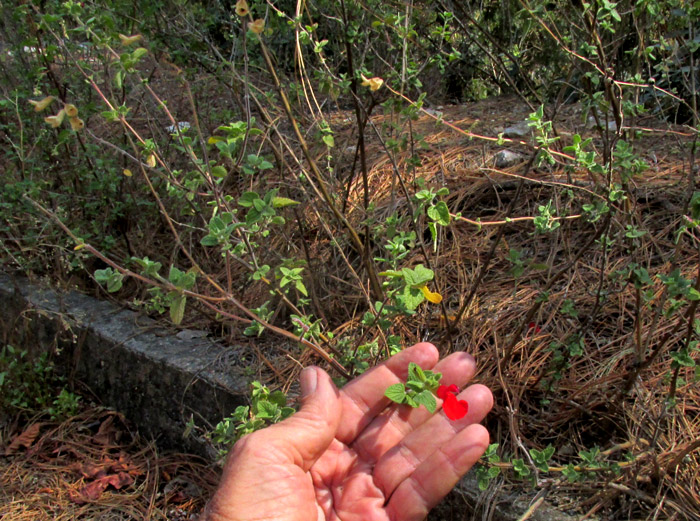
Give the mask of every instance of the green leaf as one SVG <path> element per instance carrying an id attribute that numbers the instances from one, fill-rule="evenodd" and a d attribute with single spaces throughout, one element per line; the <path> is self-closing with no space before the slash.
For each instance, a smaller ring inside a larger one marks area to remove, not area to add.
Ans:
<path id="1" fill-rule="evenodd" d="M 185 306 L 186 302 L 186 296 L 182 294 L 177 294 L 177 296 L 171 297 L 170 304 L 170 316 L 173 323 L 177 325 L 181 323 L 184 315 Z"/>
<path id="2" fill-rule="evenodd" d="M 322 139 L 324 143 L 325 143 L 327 147 L 331 148 L 335 146 L 334 139 L 335 138 L 331 135 L 324 135 Z"/>
<path id="3" fill-rule="evenodd" d="M 240 206 L 248 208 L 253 206 L 254 202 L 255 201 L 260 199 L 260 196 L 255 192 L 244 192 L 239 199 L 238 202 Z"/>
<path id="4" fill-rule="evenodd" d="M 529 467 L 525 463 L 523 459 L 512 459 L 513 468 L 516 473 L 519 477 L 525 477 L 530 475 L 531 471 Z"/>
<path id="5" fill-rule="evenodd" d="M 132 54 L 132 59 L 136 61 L 148 53 L 147 49 L 142 47 L 138 47 L 140 48 L 135 49 Z"/>
<path id="6" fill-rule="evenodd" d="M 410 362 L 408 369 L 408 380 L 423 382 L 426 380 L 425 374 L 421 367 L 413 362 Z"/>
<path id="7" fill-rule="evenodd" d="M 401 294 L 397 294 L 396 297 L 397 301 L 403 305 L 408 311 L 415 311 L 418 306 L 425 300 L 425 297 L 420 289 L 415 288 L 408 286 L 406 286 Z"/>
<path id="8" fill-rule="evenodd" d="M 296 289 L 305 296 L 309 296 L 306 288 L 302 281 L 298 280 L 295 284 Z"/>
<path id="9" fill-rule="evenodd" d="M 685 367 L 693 367 L 696 365 L 695 362 L 686 349 L 682 349 L 675 352 L 671 352 L 670 355 L 674 362 L 679 365 Z"/>
<path id="10" fill-rule="evenodd" d="M 435 397 L 430 391 L 425 390 L 415 396 L 414 399 L 417 403 L 425 406 L 430 413 L 434 413 L 437 405 Z"/>
<path id="11" fill-rule="evenodd" d="M 423 382 L 412 380 L 409 379 L 405 384 L 406 388 L 410 391 L 420 392 L 425 389 L 423 388 L 425 387 Z"/>
<path id="12" fill-rule="evenodd" d="M 226 225 L 221 217 L 215 216 L 210 220 L 209 224 L 209 228 L 211 232 L 216 233 L 220 233 L 226 229 Z"/>
<path id="13" fill-rule="evenodd" d="M 268 398 L 269 401 L 281 407 L 285 406 L 287 402 L 287 398 L 284 392 L 279 390 L 271 392 Z"/>
<path id="14" fill-rule="evenodd" d="M 274 418 L 279 411 L 278 405 L 269 401 L 265 400 L 260 400 L 257 404 L 257 408 L 256 417 L 266 419 Z"/>
<path id="15" fill-rule="evenodd" d="M 440 225 L 445 226 L 449 225 L 451 219 L 449 209 L 444 201 L 439 201 L 437 204 L 427 209 L 427 213 L 429 217 Z"/>
<path id="16" fill-rule="evenodd" d="M 407 285 L 417 287 L 425 284 L 434 278 L 434 273 L 431 269 L 425 268 L 422 264 L 418 264 L 414 269 L 404 268 L 400 271 L 403 275 Z"/>
<path id="17" fill-rule="evenodd" d="M 200 244 L 204 246 L 215 246 L 219 244 L 219 242 L 217 238 L 213 235 L 209 234 L 201 239 Z"/>
<path id="18" fill-rule="evenodd" d="M 385 396 L 394 402 L 401 404 L 405 401 L 406 395 L 405 388 L 403 383 L 398 383 L 388 387 L 385 392 Z"/>
<path id="19" fill-rule="evenodd" d="M 549 461 L 552 457 L 553 456 L 555 451 L 555 447 L 551 445 L 547 446 L 543 451 L 542 450 L 545 461 Z"/>
<path id="20" fill-rule="evenodd" d="M 261 266 L 252 275 L 252 279 L 255 280 L 259 280 L 263 277 L 268 273 L 270 269 L 270 265 L 263 265 Z"/>
<path id="21" fill-rule="evenodd" d="M 211 168 L 211 173 L 214 177 L 218 178 L 222 178 L 226 177 L 227 173 L 226 169 L 222 166 L 215 166 Z"/>
<path id="22" fill-rule="evenodd" d="M 576 471 L 574 463 L 570 463 L 563 469 L 562 473 L 567 479 L 571 483 L 573 483 L 580 480 L 581 476 L 580 472 Z"/>
<path id="23" fill-rule="evenodd" d="M 291 199 L 283 197 L 274 197 L 272 200 L 272 206 L 275 208 L 283 208 L 285 207 L 299 205 L 300 203 Z"/>
<path id="24" fill-rule="evenodd" d="M 124 277 L 123 274 L 110 268 L 105 268 L 104 270 L 95 270 L 95 279 L 101 284 L 107 286 L 107 290 L 111 293 L 119 291 L 121 289 Z"/>

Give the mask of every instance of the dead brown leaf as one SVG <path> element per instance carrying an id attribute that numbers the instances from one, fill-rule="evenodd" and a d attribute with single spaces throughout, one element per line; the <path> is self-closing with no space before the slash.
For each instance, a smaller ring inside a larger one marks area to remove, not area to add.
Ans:
<path id="1" fill-rule="evenodd" d="M 43 423 L 39 422 L 29 426 L 19 435 L 12 441 L 5 451 L 5 455 L 10 455 L 15 453 L 20 447 L 29 448 L 33 444 L 39 433 Z"/>
<path id="2" fill-rule="evenodd" d="M 98 444 L 105 446 L 109 445 L 113 445 L 116 437 L 116 429 L 113 424 L 115 416 L 111 415 L 101 423 L 98 431 L 93 438 L 93 441 Z"/>
<path id="3" fill-rule="evenodd" d="M 105 490 L 110 486 L 118 490 L 126 486 L 133 484 L 134 480 L 128 473 L 122 472 L 115 474 L 103 475 L 85 485 L 76 492 L 70 493 L 70 498 L 74 503 L 81 504 L 97 501 Z"/>

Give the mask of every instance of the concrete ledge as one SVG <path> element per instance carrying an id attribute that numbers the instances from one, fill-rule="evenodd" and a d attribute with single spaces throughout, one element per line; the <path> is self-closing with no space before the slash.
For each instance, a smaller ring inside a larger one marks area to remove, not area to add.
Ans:
<path id="1" fill-rule="evenodd" d="M 187 422 L 193 414 L 197 425 L 207 423 L 214 425 L 246 401 L 248 383 L 240 368 L 234 365 L 240 351 L 202 338 L 193 339 L 179 338 L 172 331 L 164 330 L 154 321 L 139 314 L 75 292 L 61 293 L 0 273 L 0 341 L 26 349 L 34 354 L 46 350 L 56 355 L 70 379 L 76 378 L 86 385 L 104 405 L 117 409 L 135 423 L 142 433 L 157 439 L 160 445 L 207 455 L 206 444 L 192 437 L 182 437 Z M 224 369 L 223 357 L 234 361 Z"/>

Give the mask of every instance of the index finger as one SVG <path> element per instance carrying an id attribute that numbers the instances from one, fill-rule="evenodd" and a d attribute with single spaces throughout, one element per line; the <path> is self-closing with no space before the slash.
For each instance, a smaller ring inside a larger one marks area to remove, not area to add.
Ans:
<path id="1" fill-rule="evenodd" d="M 386 408 L 390 401 L 384 394 L 387 387 L 397 383 L 406 382 L 409 363 L 413 362 L 425 369 L 431 369 L 438 363 L 439 354 L 435 346 L 429 343 L 419 343 L 393 356 L 380 365 L 368 371 L 342 388 L 340 396 L 343 407 L 341 422 L 336 435 L 337 439 L 346 444 L 352 443 L 360 432 L 382 411 Z"/>

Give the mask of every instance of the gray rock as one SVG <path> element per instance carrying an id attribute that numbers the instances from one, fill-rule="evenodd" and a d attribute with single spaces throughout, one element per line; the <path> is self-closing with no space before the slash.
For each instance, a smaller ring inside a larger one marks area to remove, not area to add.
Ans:
<path id="1" fill-rule="evenodd" d="M 503 137 L 514 139 L 528 138 L 533 128 L 529 126 L 527 120 L 519 123 L 512 126 L 506 128 L 503 133 Z"/>
<path id="2" fill-rule="evenodd" d="M 617 123 L 613 120 L 609 120 L 607 123 L 607 130 L 611 132 L 617 132 Z M 589 116 L 587 123 L 587 128 L 598 128 L 596 121 L 594 116 Z M 601 128 L 605 128 L 605 120 L 604 116 L 599 118 Z"/>
<path id="3" fill-rule="evenodd" d="M 516 164 L 523 162 L 526 158 L 522 154 L 508 150 L 503 150 L 498 152 L 495 156 L 495 164 L 496 168 L 507 168 Z"/>
<path id="4" fill-rule="evenodd" d="M 198 338 L 204 338 L 208 336 L 208 331 L 196 330 L 185 329 L 178 332 L 175 336 L 180 339 L 187 341 Z"/>

